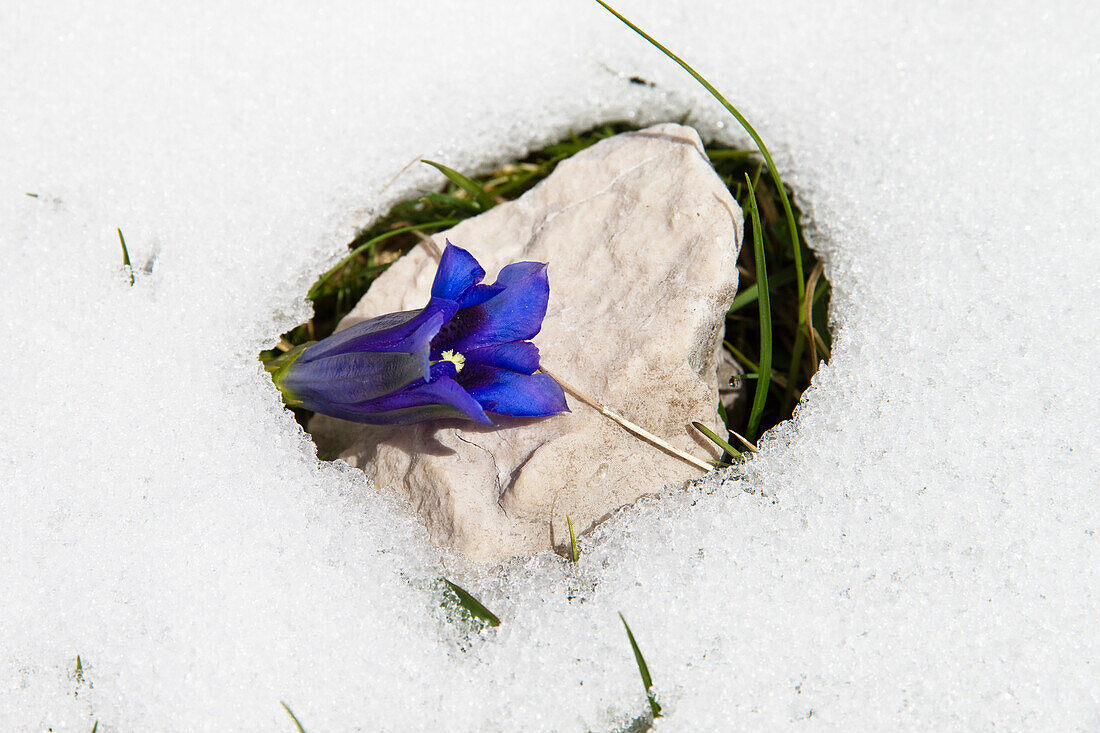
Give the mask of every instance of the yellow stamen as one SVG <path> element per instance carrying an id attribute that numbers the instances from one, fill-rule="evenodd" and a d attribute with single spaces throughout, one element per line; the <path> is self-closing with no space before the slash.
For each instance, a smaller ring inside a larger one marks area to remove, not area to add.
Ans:
<path id="1" fill-rule="evenodd" d="M 455 365 L 456 373 L 461 371 L 465 364 L 465 358 L 463 354 L 452 350 L 442 352 L 441 357 L 441 361 L 450 361 Z"/>

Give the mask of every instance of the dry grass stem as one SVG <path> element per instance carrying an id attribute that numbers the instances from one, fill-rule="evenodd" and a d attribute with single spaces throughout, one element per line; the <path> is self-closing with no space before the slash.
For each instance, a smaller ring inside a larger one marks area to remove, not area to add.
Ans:
<path id="1" fill-rule="evenodd" d="M 571 385 L 558 376 L 552 373 L 544 367 L 540 367 L 540 371 L 552 377 L 568 392 L 583 402 L 618 424 L 630 432 L 672 455 L 708 473 L 713 469 L 711 465 L 674 446 L 595 400 Z"/>
<path id="2" fill-rule="evenodd" d="M 804 302 L 805 320 L 811 336 L 809 343 L 811 362 L 811 375 L 816 372 L 819 364 L 818 350 L 819 346 L 828 359 L 828 350 L 821 337 L 813 326 L 812 315 L 814 296 L 818 280 L 823 275 L 823 262 L 819 261 L 812 270 L 806 284 L 806 294 Z"/>

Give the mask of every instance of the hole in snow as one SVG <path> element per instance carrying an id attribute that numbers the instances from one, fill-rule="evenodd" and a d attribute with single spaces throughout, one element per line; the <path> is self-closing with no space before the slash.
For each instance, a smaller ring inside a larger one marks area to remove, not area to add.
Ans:
<path id="1" fill-rule="evenodd" d="M 728 429 L 746 435 L 761 357 L 761 324 L 752 225 L 748 212 L 747 176 L 755 183 L 769 285 L 772 332 L 772 377 L 755 437 L 789 417 L 821 360 L 827 360 L 832 343 L 828 322 L 830 287 L 812 250 L 801 244 L 802 274 L 807 285 L 808 325 L 798 339 L 800 307 L 797 269 L 781 199 L 758 153 L 712 143 L 705 148 L 713 166 L 745 213 L 745 237 L 738 260 L 738 291 L 727 316 L 718 376 L 721 407 Z M 314 284 L 309 293 L 316 315 L 308 322 L 284 334 L 279 349 L 262 353 L 261 358 L 273 358 L 289 348 L 329 336 L 382 272 L 419 242 L 418 232 L 429 234 L 440 232 L 484 211 L 473 196 L 454 182 L 444 188 L 401 203 L 359 233 L 348 245 L 348 255 Z M 470 177 L 497 202 L 516 199 L 551 174 L 558 163 L 601 140 L 638 127 L 625 123 L 609 123 L 547 146 L 518 161 L 507 163 L 484 175 Z M 788 190 L 801 243 L 801 213 L 794 192 Z M 312 413 L 292 407 L 299 422 L 305 427 Z"/>

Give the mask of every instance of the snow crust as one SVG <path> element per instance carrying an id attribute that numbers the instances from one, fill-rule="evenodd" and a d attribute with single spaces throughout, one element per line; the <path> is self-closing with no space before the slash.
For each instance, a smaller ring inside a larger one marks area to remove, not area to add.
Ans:
<path id="1" fill-rule="evenodd" d="M 309 313 L 304 293 L 361 224 L 439 176 L 409 162 L 421 154 L 460 169 L 482 169 L 600 121 L 689 119 L 704 135 L 745 144 L 745 136 L 682 72 L 591 3 L 353 3 L 321 11 L 290 3 L 176 6 L 9 3 L 0 12 L 0 171 L 0 320 L 5 332 L 0 384 L 0 729 L 22 730 L 254 729 L 293 730 L 283 700 L 309 730 L 616 730 L 644 712 L 644 695 L 617 611 L 631 622 L 667 714 L 656 727 L 676 731 L 782 727 L 1095 730 L 1100 724 L 1100 628 L 1096 395 L 1100 256 L 1096 68 L 1100 8 L 1094 3 L 675 3 L 622 0 L 620 9 L 706 73 L 757 126 L 812 220 L 810 236 L 833 284 L 834 351 L 791 422 L 765 436 L 762 454 L 743 471 L 625 510 L 583 542 L 579 570 L 548 554 L 498 568 L 469 568 L 431 548 L 420 526 L 348 467 L 319 462 L 254 357 Z M 445 620 L 436 579 L 445 574 L 477 595 L 504 623 L 482 633 Z M 136 272 L 133 288 L 122 271 L 115 227 L 123 229 Z"/>

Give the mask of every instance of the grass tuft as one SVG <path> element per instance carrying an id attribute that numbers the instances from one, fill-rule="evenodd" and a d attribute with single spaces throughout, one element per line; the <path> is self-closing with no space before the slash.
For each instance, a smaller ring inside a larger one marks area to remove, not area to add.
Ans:
<path id="1" fill-rule="evenodd" d="M 757 371 L 757 381 L 746 433 L 750 441 L 756 437 L 767 396 L 771 375 L 772 342 L 770 292 L 768 287 L 766 263 L 761 226 L 754 185 L 746 174 L 745 180 L 749 190 L 749 204 L 752 227 L 753 245 L 758 287 L 758 304 L 760 331 L 760 360 Z"/>
<path id="2" fill-rule="evenodd" d="M 466 193 L 480 212 L 488 211 L 497 203 L 493 199 L 480 184 L 464 175 L 448 167 L 436 162 L 428 160 L 422 160 L 422 162 L 437 169 L 449 180 Z"/>
<path id="3" fill-rule="evenodd" d="M 358 246 L 320 277 L 310 290 L 308 296 L 312 300 L 316 300 L 323 295 L 329 294 L 325 291 L 326 283 L 336 274 L 359 257 L 366 254 L 369 260 L 374 254 L 376 247 L 391 238 L 404 234 L 417 231 L 432 230 L 449 226 L 459 223 L 463 219 L 451 218 L 405 226 L 401 226 L 387 231 L 369 239 Z M 375 277 L 388 267 L 389 262 L 382 262 L 376 265 L 367 266 L 367 270 L 376 269 Z"/>
<path id="4" fill-rule="evenodd" d="M 765 144 L 748 120 L 707 80 L 692 67 L 671 51 L 615 10 L 603 0 L 595 0 L 601 5 L 648 42 L 678 64 L 706 89 L 739 123 L 753 139 L 765 161 L 781 199 L 791 238 L 792 251 L 794 258 L 799 286 L 799 303 L 804 300 L 804 281 L 802 265 L 801 248 L 794 213 L 779 173 Z"/>
<path id="5" fill-rule="evenodd" d="M 807 322 L 806 287 L 803 265 L 803 247 L 793 207 L 778 170 L 765 143 L 747 119 L 705 78 L 686 62 L 602 0 L 595 0 L 602 6 L 641 37 L 684 69 L 735 118 L 756 144 L 771 177 L 779 197 L 786 221 L 791 253 L 794 263 L 797 294 L 797 307 L 795 315 L 797 326 L 795 332 L 785 390 L 780 405 L 780 413 L 789 413 L 795 394 L 796 378 L 801 367 L 802 356 L 807 338 L 812 339 L 812 324 Z"/>

